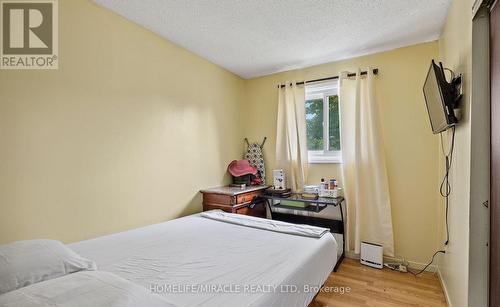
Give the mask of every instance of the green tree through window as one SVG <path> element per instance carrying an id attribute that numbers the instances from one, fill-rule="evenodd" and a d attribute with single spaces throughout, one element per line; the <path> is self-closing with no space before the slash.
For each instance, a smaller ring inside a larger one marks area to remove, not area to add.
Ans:
<path id="1" fill-rule="evenodd" d="M 339 107 L 339 102 L 338 95 L 328 96 L 329 110 L 329 151 L 341 151 L 340 138 L 340 130 Z"/>
<path id="2" fill-rule="evenodd" d="M 308 100 L 305 102 L 306 112 L 306 126 L 307 140 L 308 150 L 323 150 L 324 145 L 323 140 L 323 99 L 314 99 L 312 100 Z"/>
<path id="3" fill-rule="evenodd" d="M 306 116 L 306 129 L 308 150 L 317 151 L 324 150 L 323 122 L 325 120 L 323 112 L 323 99 L 320 98 L 316 99 L 305 100 Z M 340 142 L 340 131 L 339 108 L 339 102 L 338 95 L 327 96 L 329 114 L 328 115 L 328 132 L 329 144 L 328 151 L 340 151 L 341 147 Z"/>

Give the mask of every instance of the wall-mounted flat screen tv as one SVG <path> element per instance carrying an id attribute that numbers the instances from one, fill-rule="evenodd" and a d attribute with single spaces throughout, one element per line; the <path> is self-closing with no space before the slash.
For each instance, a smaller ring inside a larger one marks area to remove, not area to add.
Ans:
<path id="1" fill-rule="evenodd" d="M 442 63 L 437 64 L 432 60 L 423 89 L 426 104 L 433 133 L 436 134 L 446 130 L 455 125 L 458 121 L 454 113 L 454 109 L 456 100 L 455 90 L 454 86 L 446 81 L 445 75 Z"/>

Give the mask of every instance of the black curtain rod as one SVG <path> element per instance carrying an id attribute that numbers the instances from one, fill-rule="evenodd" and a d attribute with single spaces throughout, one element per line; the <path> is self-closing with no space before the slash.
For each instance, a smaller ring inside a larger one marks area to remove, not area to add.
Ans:
<path id="1" fill-rule="evenodd" d="M 306 83 L 310 83 L 324 81 L 339 79 L 339 76 L 331 76 L 333 77 L 328 77 L 324 78 L 311 80 L 298 82 L 295 84 L 299 85 L 302 85 Z M 355 77 L 356 75 L 356 73 L 349 73 L 348 72 L 347 77 Z M 374 75 L 377 75 L 378 73 L 378 68 L 374 68 L 373 71 Z M 363 76 L 363 75 L 367 75 L 367 71 L 361 71 L 360 75 Z M 280 87 L 282 88 L 286 86 L 283 84 L 277 86 Z"/>

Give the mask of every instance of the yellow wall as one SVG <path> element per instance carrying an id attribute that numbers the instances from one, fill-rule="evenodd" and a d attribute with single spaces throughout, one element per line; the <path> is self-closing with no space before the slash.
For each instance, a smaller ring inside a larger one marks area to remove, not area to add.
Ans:
<path id="1" fill-rule="evenodd" d="M 270 171 L 274 167 L 275 157 L 274 153 L 277 109 L 277 84 L 289 80 L 307 80 L 336 75 L 343 70 L 355 71 L 356 67 L 365 67 L 370 66 L 379 68 L 380 73 L 375 82 L 376 95 L 380 109 L 383 137 L 385 145 L 391 195 L 396 254 L 416 263 L 426 263 L 437 247 L 438 213 L 439 198 L 438 189 L 438 160 L 437 151 L 439 139 L 431 133 L 422 92 L 422 88 L 431 59 L 438 57 L 438 46 L 436 42 L 431 42 L 348 60 L 280 73 L 247 81 L 245 113 L 252 115 L 246 118 L 245 135 L 253 140 L 259 140 L 265 136 L 269 137 L 265 147 L 267 167 Z M 341 177 L 340 164 L 311 164 L 309 183 L 317 183 L 322 178 Z"/>
<path id="2" fill-rule="evenodd" d="M 462 100 L 463 117 L 456 131 L 456 142 L 451 174 L 452 192 L 450 199 L 449 219 L 450 241 L 446 249 L 446 254 L 439 257 L 439 268 L 448 298 L 451 306 L 467 306 L 468 290 L 469 224 L 470 174 L 470 156 L 471 133 L 470 113 L 472 61 L 472 12 L 473 0 L 452 1 L 439 44 L 439 53 L 444 65 L 455 71 L 456 75 L 461 72 L 464 76 L 464 96 Z M 444 241 L 445 232 L 443 223 L 440 223 L 440 241 Z M 439 221 L 444 221 L 444 214 L 442 210 Z"/>
<path id="3" fill-rule="evenodd" d="M 268 137 L 265 149 L 268 171 L 273 169 L 276 123 L 277 84 L 286 80 L 306 80 L 335 75 L 340 71 L 371 65 L 381 70 L 376 82 L 390 180 L 396 253 L 418 263 L 425 263 L 440 242 L 436 236 L 439 217 L 436 213 L 439 202 L 437 191 L 438 139 L 431 134 L 421 90 L 430 59 L 438 56 L 438 43 L 426 43 L 368 56 L 291 71 L 246 81 L 179 47 L 89 1 L 59 1 L 60 69 L 53 71 L 0 71 L 0 200 L 0 243 L 27 238 L 46 237 L 72 242 L 177 217 L 201 210 L 199 189 L 229 182 L 225 170 L 228 162 L 241 156 L 243 148 L 242 138 L 247 137 L 252 141 L 261 141 L 264 136 Z M 323 177 L 341 177 L 339 164 L 313 164 L 308 181 L 314 183 Z"/>
<path id="4" fill-rule="evenodd" d="M 201 210 L 201 200 L 197 190 L 227 182 L 225 167 L 231 160 L 240 156 L 243 145 L 241 132 L 237 128 L 242 120 L 240 111 L 244 89 L 244 80 L 89 1 L 59 1 L 59 15 L 60 69 L 53 71 L 0 71 L 0 243 L 27 238 L 46 237 L 70 242 L 157 222 Z"/>

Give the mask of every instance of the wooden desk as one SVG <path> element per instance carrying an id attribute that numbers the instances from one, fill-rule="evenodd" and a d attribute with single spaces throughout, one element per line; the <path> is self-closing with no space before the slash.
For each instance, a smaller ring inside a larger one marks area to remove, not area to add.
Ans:
<path id="1" fill-rule="evenodd" d="M 225 186 L 206 189 L 200 191 L 203 195 L 203 211 L 206 211 L 216 209 L 220 209 L 226 212 L 261 217 L 266 218 L 266 201 L 260 197 L 265 189 L 266 189 L 270 186 L 260 185 L 258 186 L 252 186 L 244 188 L 240 188 Z"/>

